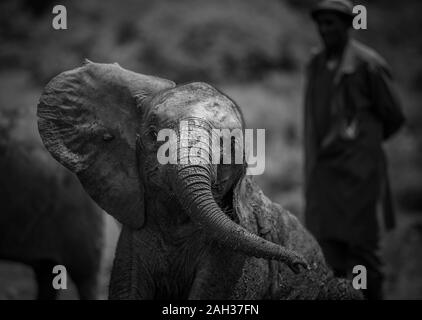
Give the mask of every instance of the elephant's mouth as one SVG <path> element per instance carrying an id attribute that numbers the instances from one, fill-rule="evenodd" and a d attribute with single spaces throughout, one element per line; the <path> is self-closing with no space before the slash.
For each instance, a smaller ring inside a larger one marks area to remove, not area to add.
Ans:
<path id="1" fill-rule="evenodd" d="M 218 204 L 212 193 L 212 183 L 216 178 L 216 172 L 215 165 L 211 164 L 211 159 L 208 148 L 205 146 L 203 152 L 196 153 L 200 158 L 195 161 L 189 158 L 185 165 L 180 157 L 178 164 L 171 167 L 169 176 L 173 191 L 182 206 L 186 211 L 192 220 L 200 224 L 212 239 L 222 245 L 235 251 L 241 252 L 249 256 L 261 258 L 278 260 L 284 262 L 296 273 L 300 271 L 299 266 L 307 267 L 306 263 L 302 257 L 294 252 L 274 243 L 268 241 L 250 232 L 232 220 L 226 215 Z M 179 150 L 181 155 L 189 155 L 189 144 L 186 145 L 187 150 Z"/>

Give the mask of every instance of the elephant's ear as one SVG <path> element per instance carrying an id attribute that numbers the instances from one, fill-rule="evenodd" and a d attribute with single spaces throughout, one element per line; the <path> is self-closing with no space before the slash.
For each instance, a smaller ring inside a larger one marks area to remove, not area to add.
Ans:
<path id="1" fill-rule="evenodd" d="M 174 82 L 125 70 L 116 64 L 98 64 L 87 61 L 85 65 L 79 68 L 62 73 L 50 81 L 45 88 L 38 105 L 38 126 L 41 137 L 47 149 L 56 160 L 75 173 L 90 196 L 106 211 L 123 224 L 136 228 L 142 227 L 144 220 L 144 191 L 138 175 L 135 150 L 136 136 L 141 123 L 141 118 L 144 99 L 164 89 L 174 87 Z"/>

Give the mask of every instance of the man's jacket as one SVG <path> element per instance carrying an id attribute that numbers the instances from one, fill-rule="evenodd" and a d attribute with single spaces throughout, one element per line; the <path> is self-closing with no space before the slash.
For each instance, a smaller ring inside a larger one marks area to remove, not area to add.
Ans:
<path id="1" fill-rule="evenodd" d="M 329 127 L 322 139 L 318 139 L 315 129 L 314 108 L 315 93 L 313 88 L 318 80 L 317 65 L 325 60 L 325 52 L 321 51 L 315 54 L 308 65 L 304 115 L 305 163 L 306 225 L 319 238 L 337 239 L 358 245 L 376 244 L 378 237 L 378 227 L 376 213 L 377 201 L 382 200 L 386 220 L 387 228 L 394 226 L 394 216 L 388 181 L 385 156 L 381 143 L 391 136 L 402 126 L 404 119 L 396 94 L 393 89 L 391 75 L 387 63 L 373 50 L 354 40 L 350 40 L 344 51 L 343 56 L 334 77 L 334 83 L 329 109 Z"/>

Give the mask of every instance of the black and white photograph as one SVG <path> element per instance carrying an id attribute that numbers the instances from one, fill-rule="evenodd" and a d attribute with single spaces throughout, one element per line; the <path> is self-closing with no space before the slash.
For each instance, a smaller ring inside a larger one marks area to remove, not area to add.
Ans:
<path id="1" fill-rule="evenodd" d="M 282 300 L 422 300 L 422 1 L 415 0 L 120 0 L 54 1 L 2 0 L 0 10 L 0 300 L 104 300 L 147 300 L 154 304 L 156 315 L 189 318 L 221 316 L 267 316 L 265 301 L 272 300 L 271 309 L 284 307 Z"/>

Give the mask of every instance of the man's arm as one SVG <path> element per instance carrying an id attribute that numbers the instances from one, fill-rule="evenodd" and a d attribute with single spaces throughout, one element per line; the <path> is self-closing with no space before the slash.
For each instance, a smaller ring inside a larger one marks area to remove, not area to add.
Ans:
<path id="1" fill-rule="evenodd" d="M 308 185 L 311 169 L 314 164 L 316 156 L 317 150 L 317 143 L 315 137 L 316 137 L 315 133 L 313 120 L 311 116 L 311 108 L 312 100 L 311 93 L 314 80 L 314 71 L 316 60 L 317 53 L 314 51 L 306 65 L 305 74 L 304 99 L 303 110 L 303 127 L 304 149 L 304 191 L 306 191 L 306 186 Z"/>
<path id="2" fill-rule="evenodd" d="M 379 117 L 383 125 L 383 133 L 384 139 L 387 139 L 398 131 L 404 123 L 405 119 L 397 94 L 393 85 L 391 74 L 387 66 L 379 64 L 375 64 L 369 67 L 369 76 L 374 108 L 376 113 Z"/>

